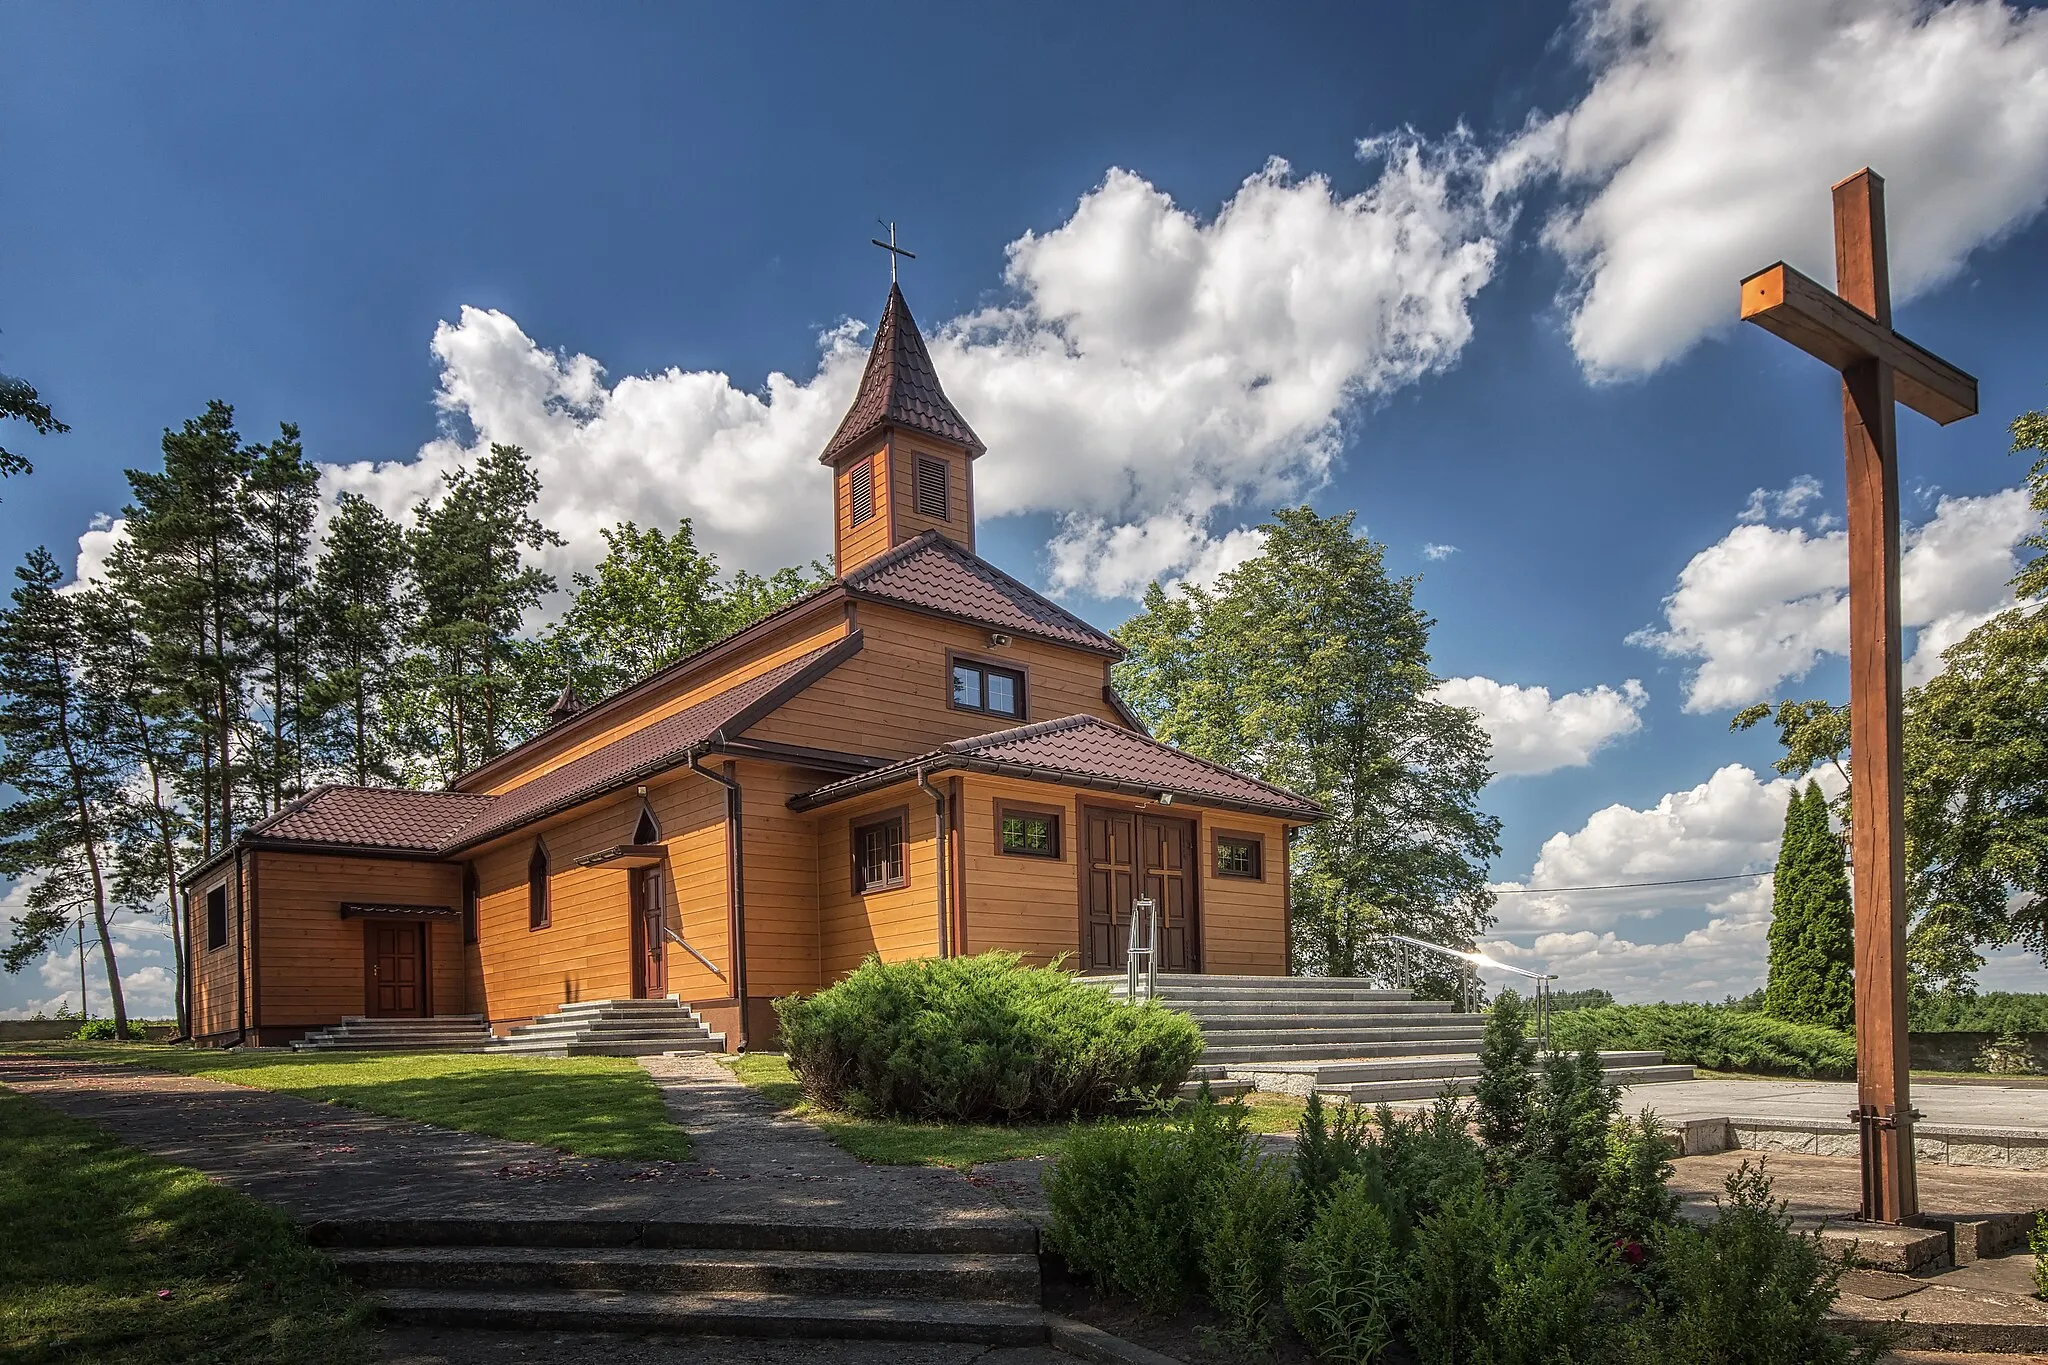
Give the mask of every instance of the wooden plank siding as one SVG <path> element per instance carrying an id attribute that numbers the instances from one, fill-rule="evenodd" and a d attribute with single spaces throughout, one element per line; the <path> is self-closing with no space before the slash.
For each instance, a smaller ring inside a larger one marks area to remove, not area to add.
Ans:
<path id="1" fill-rule="evenodd" d="M 1201 866 L 1201 941 L 1202 971 L 1213 974 L 1286 975 L 1289 969 L 1287 942 L 1287 880 L 1283 873 L 1288 854 L 1284 822 L 1273 818 L 1212 810 L 1198 812 L 1198 827 L 1197 858 Z M 1262 877 L 1257 880 L 1216 875 L 1215 842 L 1219 830 L 1260 839 Z"/>
<path id="2" fill-rule="evenodd" d="M 893 758 L 910 758 L 951 740 L 1074 714 L 1085 714 L 1123 725 L 1103 696 L 1103 665 L 1101 656 L 1021 638 L 1001 649 L 990 648 L 987 629 L 864 601 L 857 612 L 864 645 L 857 654 L 746 732 L 746 738 Z M 1027 716 L 1015 718 L 953 708 L 946 662 L 948 648 L 1028 672 Z"/>
<path id="3" fill-rule="evenodd" d="M 241 1026 L 238 967 L 244 947 L 238 889 L 234 884 L 237 865 L 232 857 L 186 888 L 190 1007 L 189 1027 L 194 1037 L 205 1042 L 230 1039 Z M 227 939 L 221 948 L 208 949 L 206 904 L 210 890 L 227 886 Z"/>
<path id="4" fill-rule="evenodd" d="M 1034 964 L 1046 965 L 1064 957 L 1068 966 L 1078 968 L 1080 948 L 1077 854 L 1076 795 L 1070 788 L 969 773 L 964 779 L 962 800 L 967 892 L 963 944 L 968 954 L 996 950 L 1016 951 Z M 1060 812 L 1059 858 L 1049 858 L 1001 854 L 998 840 L 997 807 L 1005 801 Z"/>
<path id="5" fill-rule="evenodd" d="M 811 773 L 780 764 L 745 761 L 730 764 L 727 770 L 741 785 L 747 984 L 749 999 L 766 999 L 818 989 L 820 982 L 819 856 L 815 816 L 790 811 L 787 800 L 831 780 L 831 775 Z"/>
<path id="6" fill-rule="evenodd" d="M 342 919 L 339 908 L 344 901 L 448 906 L 460 911 L 463 869 L 452 864 L 258 850 L 246 855 L 254 870 L 259 924 L 256 935 L 261 1029 L 266 1045 L 367 1013 L 363 918 Z M 459 919 L 424 921 L 427 926 L 428 1003 L 433 1014 L 469 1013 L 465 955 Z"/>
<path id="7" fill-rule="evenodd" d="M 877 443 L 866 455 L 843 459 L 835 466 L 835 567 L 843 575 L 890 549 L 894 543 L 891 532 L 891 516 L 897 509 L 891 488 L 889 443 L 885 440 Z M 873 462 L 874 515 L 857 528 L 851 526 L 852 506 L 851 484 L 853 471 L 870 458 Z"/>
<path id="8" fill-rule="evenodd" d="M 971 479 L 965 452 L 937 443 L 914 443 L 900 439 L 891 441 L 891 493 L 896 509 L 895 542 L 901 544 L 928 530 L 937 530 L 972 552 L 974 543 Z M 948 516 L 941 521 L 919 513 L 914 493 L 915 460 L 919 455 L 942 462 L 948 467 Z"/>
<path id="9" fill-rule="evenodd" d="M 633 897 L 629 870 L 617 867 L 577 867 L 578 859 L 632 840 L 642 805 L 631 789 L 584 804 L 565 815 L 519 830 L 477 850 L 478 930 L 471 1001 L 497 1028 L 524 1021 L 574 1001 L 630 997 L 634 990 Z M 715 784 L 685 770 L 649 784 L 649 800 L 667 848 L 676 926 L 700 952 L 729 973 L 725 907 L 724 792 Z M 528 869 L 536 838 L 544 842 L 549 858 L 550 917 L 546 928 L 530 928 Z M 686 953 L 672 953 L 670 991 L 689 999 L 699 993 L 722 996 L 728 988 Z"/>
<path id="10" fill-rule="evenodd" d="M 815 812 L 818 878 L 819 985 L 828 985 L 851 972 L 871 952 L 891 962 L 936 955 L 939 950 L 936 815 L 931 799 L 910 783 Z M 904 853 L 907 883 L 899 888 L 865 894 L 853 892 L 850 829 L 865 817 L 900 807 L 906 807 Z"/>
<path id="11" fill-rule="evenodd" d="M 511 790 L 630 733 L 845 636 L 848 628 L 843 612 L 835 608 L 802 614 L 787 626 L 768 633 L 748 651 L 715 672 L 680 676 L 672 684 L 655 689 L 596 729 L 577 730 L 574 721 L 567 722 L 562 741 L 538 744 L 530 760 L 511 772 L 496 774 L 488 785 L 477 789 L 496 794 Z"/>

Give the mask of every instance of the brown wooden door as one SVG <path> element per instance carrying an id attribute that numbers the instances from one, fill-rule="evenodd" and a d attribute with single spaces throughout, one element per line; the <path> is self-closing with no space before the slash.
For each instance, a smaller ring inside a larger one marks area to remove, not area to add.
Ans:
<path id="1" fill-rule="evenodd" d="M 637 872 L 639 912 L 638 922 L 641 953 L 640 994 L 643 998 L 661 998 L 667 996 L 664 881 L 660 867 L 650 867 Z"/>
<path id="2" fill-rule="evenodd" d="M 1136 818 L 1133 813 L 1083 806 L 1084 841 L 1082 852 L 1084 957 L 1086 970 L 1122 971 L 1127 959 L 1130 906 L 1136 895 Z"/>
<path id="3" fill-rule="evenodd" d="M 1132 904 L 1141 895 L 1150 895 L 1159 907 L 1159 971 L 1199 971 L 1198 909 L 1194 827 L 1190 821 L 1091 807 L 1083 807 L 1084 843 L 1082 850 L 1084 957 L 1087 970 L 1116 971 L 1126 968 Z"/>
<path id="4" fill-rule="evenodd" d="M 368 1013 L 374 1017 L 419 1017 L 425 1014 L 422 937 L 424 926 L 418 923 L 365 919 L 367 969 L 369 977 L 367 995 Z"/>
<path id="5" fill-rule="evenodd" d="M 1159 910 L 1159 971 L 1190 972 L 1199 970 L 1197 931 L 1197 885 L 1194 825 L 1186 820 L 1147 816 L 1138 820 L 1138 835 L 1143 874 L 1143 894 L 1153 898 Z"/>

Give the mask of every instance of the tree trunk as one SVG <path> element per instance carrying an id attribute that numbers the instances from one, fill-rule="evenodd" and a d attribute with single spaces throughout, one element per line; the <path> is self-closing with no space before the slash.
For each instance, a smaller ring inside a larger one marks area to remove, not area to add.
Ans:
<path id="1" fill-rule="evenodd" d="M 127 1018 L 117 959 L 109 930 L 104 876 L 99 855 L 97 827 L 85 789 L 79 760 L 70 725 L 69 661 L 58 655 L 52 655 L 53 674 L 59 681 L 58 721 L 81 839 L 90 873 L 95 923 L 106 972 L 117 1041 L 127 1041 Z"/>

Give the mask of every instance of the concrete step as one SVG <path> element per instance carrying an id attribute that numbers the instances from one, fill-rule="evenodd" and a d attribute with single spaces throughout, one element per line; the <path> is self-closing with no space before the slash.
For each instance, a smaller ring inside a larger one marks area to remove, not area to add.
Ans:
<path id="1" fill-rule="evenodd" d="M 1317 1085 L 1315 1090 L 1326 1098 L 1362 1104 L 1433 1098 L 1447 1091 L 1459 1095 L 1470 1095 L 1477 1073 L 1465 1076 L 1372 1081 L 1350 1084 Z M 1693 1079 L 1693 1068 L 1688 1065 L 1654 1065 L 1648 1066 L 1610 1068 L 1607 1073 L 1608 1082 L 1619 1085 L 1640 1085 Z"/>
<path id="2" fill-rule="evenodd" d="M 606 1011 L 652 1011 L 690 1014 L 690 1008 L 678 999 L 665 998 L 613 998 L 600 1000 L 568 1002 L 557 1007 L 549 1017 L 568 1017 Z"/>
<path id="3" fill-rule="evenodd" d="M 385 1016 L 344 1016 L 340 1022 L 340 1026 L 381 1026 L 410 1027 L 463 1024 L 481 1027 L 487 1022 L 482 1014 L 437 1014 L 426 1018 L 412 1018 Z"/>
<path id="4" fill-rule="evenodd" d="M 1162 999 L 1161 1004 L 1208 1019 L 1254 1018 L 1275 1012 L 1296 1016 L 1354 1015 L 1402 1019 L 1455 1012 L 1448 1002 L 1414 1000 L 1392 1001 L 1340 1001 L 1284 999 L 1277 1001 L 1182 1001 Z"/>
<path id="5" fill-rule="evenodd" d="M 367 1044 L 360 1042 L 341 1041 L 329 1043 L 307 1044 L 302 1040 L 289 1044 L 292 1050 L 302 1052 L 323 1052 L 351 1053 L 372 1052 L 439 1053 L 482 1053 L 496 1050 L 486 1039 L 476 1039 L 463 1042 L 390 1043 Z"/>
<path id="6" fill-rule="evenodd" d="M 1384 1080 L 1414 1079 L 1429 1076 L 1478 1076 L 1480 1068 L 1477 1053 L 1430 1057 L 1393 1057 L 1361 1061 L 1280 1064 L 1274 1071 L 1296 1073 L 1312 1079 L 1319 1085 L 1335 1085 Z M 1618 1068 L 1635 1068 L 1664 1065 L 1664 1054 L 1653 1051 L 1601 1053 L 1602 1065 L 1611 1072 Z M 1229 1068 L 1236 1075 L 1258 1069 L 1255 1065 L 1240 1064 Z"/>
<path id="7" fill-rule="evenodd" d="M 323 1248 L 520 1247 L 582 1250 L 596 1247 L 771 1251 L 828 1251 L 936 1255 L 1037 1255 L 1039 1234 L 1028 1225 L 1009 1221 L 940 1222 L 929 1225 L 867 1225 L 764 1221 L 754 1218 L 663 1219 L 537 1215 L 529 1217 L 381 1217 L 323 1220 L 307 1226 L 308 1240 Z"/>
<path id="8" fill-rule="evenodd" d="M 1469 1036 L 1443 1040 L 1399 1040 L 1376 1042 L 1339 1041 L 1334 1042 L 1277 1044 L 1257 1046 L 1208 1046 L 1202 1055 L 1204 1060 L 1234 1070 L 1262 1062 L 1336 1060 L 1454 1054 L 1470 1054 L 1473 1050 L 1473 1040 Z"/>
<path id="9" fill-rule="evenodd" d="M 1212 1098 L 1222 1100 L 1256 1091 L 1257 1087 L 1251 1080 L 1224 1077 L 1220 1078 L 1191 1078 L 1180 1085 L 1177 1092 L 1180 1097 L 1186 1099 L 1197 1099 L 1206 1085 Z"/>
<path id="10" fill-rule="evenodd" d="M 340 1249 L 330 1254 L 355 1282 L 374 1289 L 593 1291 L 741 1292 L 875 1299 L 949 1299 L 1036 1305 L 1041 1290 L 1038 1259 L 1027 1255 L 953 1255 L 827 1251 L 674 1249 L 631 1247 L 401 1247 Z"/>
<path id="11" fill-rule="evenodd" d="M 702 1039 L 709 1036 L 710 1030 L 697 1021 L 619 1021 L 601 1025 L 570 1025 L 522 1026 L 507 1033 L 508 1041 L 601 1039 L 629 1041 L 670 1037 Z"/>
<path id="12" fill-rule="evenodd" d="M 385 1315 L 398 1322 L 423 1326 L 542 1330 L 701 1333 L 792 1339 L 837 1338 L 966 1342 L 993 1346 L 1042 1344 L 1046 1336 L 1043 1312 L 1036 1304 L 888 1298 L 819 1298 L 800 1295 L 730 1291 L 686 1293 L 654 1291 L 537 1293 L 399 1289 L 380 1295 Z"/>
<path id="13" fill-rule="evenodd" d="M 1237 1050 L 1271 1045 L 1310 1044 L 1352 1041 L 1363 1043 L 1379 1043 L 1455 1041 L 1467 1044 L 1466 1050 L 1474 1051 L 1483 1034 L 1483 1025 L 1429 1024 L 1398 1029 L 1372 1028 L 1335 1029 L 1286 1027 L 1258 1030 L 1247 1029 L 1222 1032 L 1212 1036 L 1203 1031 L 1211 1049 L 1222 1048 Z"/>
<path id="14" fill-rule="evenodd" d="M 1201 1010 L 1187 1011 L 1207 1035 L 1222 1037 L 1247 1032 L 1279 1030 L 1311 1030 L 1334 1031 L 1370 1030 L 1392 1032 L 1426 1028 L 1467 1028 L 1483 1032 L 1483 1023 L 1473 1024 L 1474 1016 L 1440 1012 L 1403 1016 L 1353 1012 L 1313 1014 L 1267 1012 L 1218 1017 Z"/>
<path id="15" fill-rule="evenodd" d="M 1396 1004 L 1416 1000 L 1410 991 L 1389 991 L 1370 988 L 1320 985 L 1294 988 L 1275 986 L 1169 986 L 1163 983 L 1154 998 L 1164 1003 L 1204 1002 L 1237 1003 L 1290 1000 Z M 1111 998 L 1128 999 L 1128 993 L 1121 989 L 1111 989 Z"/>
<path id="16" fill-rule="evenodd" d="M 605 1056 L 636 1057 L 661 1055 L 668 1052 L 723 1052 L 725 1045 L 723 1034 L 699 1039 L 674 1039 L 626 1042 L 590 1040 L 501 1042 L 487 1050 L 493 1054 L 548 1056 Z"/>

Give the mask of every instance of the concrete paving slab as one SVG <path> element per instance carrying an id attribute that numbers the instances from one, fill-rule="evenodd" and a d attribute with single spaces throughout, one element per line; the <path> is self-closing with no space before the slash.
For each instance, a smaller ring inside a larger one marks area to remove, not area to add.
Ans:
<path id="1" fill-rule="evenodd" d="M 382 1333 L 380 1365 L 813 1365 L 1023 1365 L 1074 1365 L 1074 1357 L 1046 1347 L 991 1347 L 979 1344 L 846 1340 L 781 1341 L 718 1336 L 653 1336 L 618 1333 L 550 1333 L 416 1329 L 393 1329 Z"/>
<path id="2" fill-rule="evenodd" d="M 1856 1088 L 1853 1082 L 1716 1078 L 1623 1088 L 1623 1105 L 1630 1114 L 1649 1108 L 1666 1121 L 1719 1117 L 1803 1118 L 1842 1123 L 1856 1104 Z M 2048 1090 L 1990 1084 L 1915 1084 L 1912 1089 L 1913 1103 L 1922 1113 L 1921 1125 L 1952 1125 L 2018 1130 L 2048 1138 Z"/>

